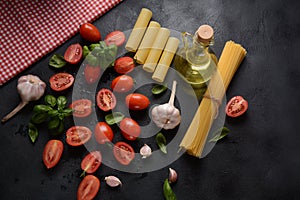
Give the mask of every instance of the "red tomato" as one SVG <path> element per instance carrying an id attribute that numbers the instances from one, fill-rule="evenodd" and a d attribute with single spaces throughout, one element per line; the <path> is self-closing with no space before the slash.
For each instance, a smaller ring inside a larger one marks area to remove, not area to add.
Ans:
<path id="1" fill-rule="evenodd" d="M 81 61 L 82 55 L 82 49 L 81 45 L 77 43 L 78 44 L 73 44 L 68 47 L 64 55 L 64 59 L 69 63 L 71 64 L 75 64 L 79 63 L 80 59 Z"/>
<path id="2" fill-rule="evenodd" d="M 127 107 L 131 110 L 141 110 L 145 109 L 149 106 L 150 102 L 148 98 L 145 96 L 141 94 L 137 93 L 135 93 L 127 95 L 125 100 Z"/>
<path id="3" fill-rule="evenodd" d="M 141 128 L 140 127 L 136 121 L 130 118 L 124 118 L 120 123 L 120 127 L 122 135 L 128 140 L 132 141 L 137 139 L 139 136 L 141 132 Z"/>
<path id="4" fill-rule="evenodd" d="M 59 161 L 61 157 L 63 150 L 63 143 L 59 140 L 49 140 L 45 146 L 44 148 L 43 155 L 43 161 L 48 170 L 49 169 L 55 166 Z"/>
<path id="5" fill-rule="evenodd" d="M 102 156 L 100 152 L 101 151 L 95 151 L 91 152 L 84 157 L 81 163 L 81 169 L 87 173 L 94 173 L 100 166 L 102 162 Z"/>
<path id="6" fill-rule="evenodd" d="M 57 73 L 50 77 L 50 81 L 49 79 L 51 89 L 53 89 L 55 91 L 62 91 L 67 89 L 72 85 L 74 81 L 74 77 L 71 74 L 67 73 Z"/>
<path id="7" fill-rule="evenodd" d="M 104 111 L 108 111 L 114 109 L 116 105 L 116 98 L 114 94 L 108 89 L 103 88 L 103 89 L 100 90 L 97 95 L 97 104 L 100 109 Z"/>
<path id="8" fill-rule="evenodd" d="M 124 142 L 117 142 L 114 147 L 113 150 L 114 157 L 115 157 L 117 161 L 123 165 L 129 165 L 132 160 L 134 159 L 135 155 L 135 153 L 132 147 L 128 144 Z"/>
<path id="9" fill-rule="evenodd" d="M 127 56 L 119 58 L 115 61 L 114 65 L 114 69 L 117 73 L 121 74 L 125 74 L 130 72 L 134 69 L 135 65 L 133 58 L 129 57 L 130 56 Z"/>
<path id="10" fill-rule="evenodd" d="M 70 106 L 73 110 L 73 116 L 76 117 L 81 118 L 86 117 L 91 114 L 92 110 L 92 102 L 88 99 L 81 99 L 74 101 Z"/>
<path id="11" fill-rule="evenodd" d="M 85 23 L 80 26 L 80 28 L 79 32 L 82 38 L 88 41 L 93 42 L 99 42 L 101 39 L 101 35 L 98 29 L 97 28 L 97 27 L 90 23 Z"/>
<path id="12" fill-rule="evenodd" d="M 79 146 L 87 142 L 91 137 L 92 133 L 90 129 L 84 126 L 74 126 L 70 128 L 69 128 L 66 133 L 66 141 L 69 145 L 74 146 Z"/>
<path id="13" fill-rule="evenodd" d="M 99 67 L 95 67 L 88 64 L 86 64 L 84 71 L 84 75 L 87 83 L 90 84 L 94 83 L 98 80 L 100 76 L 101 68 Z"/>
<path id="14" fill-rule="evenodd" d="M 124 44 L 125 40 L 125 34 L 123 32 L 116 30 L 118 31 L 114 31 L 110 33 L 106 36 L 105 41 L 107 45 L 115 44 L 116 46 L 120 46 Z"/>
<path id="15" fill-rule="evenodd" d="M 237 117 L 245 113 L 248 108 L 248 102 L 241 96 L 236 96 L 231 99 L 230 100 L 227 104 L 225 110 L 227 115 L 231 117 Z"/>
<path id="16" fill-rule="evenodd" d="M 98 122 L 95 127 L 95 131 L 94 132 L 96 141 L 100 144 L 104 144 L 104 143 L 112 141 L 114 134 L 111 128 L 107 123 L 103 122 Z"/>
<path id="17" fill-rule="evenodd" d="M 133 88 L 134 83 L 133 79 L 129 76 L 125 75 L 122 75 L 117 77 L 112 81 L 111 86 L 112 90 L 115 92 L 127 92 Z"/>
<path id="18" fill-rule="evenodd" d="M 97 194 L 100 188 L 100 182 L 98 178 L 96 176 L 92 175 L 89 175 L 85 176 L 79 185 L 77 192 L 77 200 L 90 200 L 94 199 L 94 198 Z"/>

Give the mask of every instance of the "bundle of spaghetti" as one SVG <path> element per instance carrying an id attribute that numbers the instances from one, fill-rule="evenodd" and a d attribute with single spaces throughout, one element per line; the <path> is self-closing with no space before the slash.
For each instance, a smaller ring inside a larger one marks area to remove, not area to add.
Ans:
<path id="1" fill-rule="evenodd" d="M 208 88 L 204 95 L 202 100 L 188 129 L 185 135 L 180 144 L 180 148 L 185 149 L 187 153 L 197 157 L 201 157 L 210 130 L 213 122 L 215 118 L 218 114 L 218 110 L 227 89 L 235 73 L 245 56 L 247 52 L 241 45 L 236 43 L 232 41 L 228 41 L 225 45 L 219 60 L 218 64 L 218 68 L 219 74 L 215 73 L 208 84 Z"/>

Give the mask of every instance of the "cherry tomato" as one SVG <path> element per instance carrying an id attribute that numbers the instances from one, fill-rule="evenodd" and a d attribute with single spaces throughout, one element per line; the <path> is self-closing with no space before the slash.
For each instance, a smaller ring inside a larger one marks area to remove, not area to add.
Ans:
<path id="1" fill-rule="evenodd" d="M 134 158 L 135 157 L 135 153 L 132 147 L 128 144 L 124 142 L 118 142 L 114 145 L 113 152 L 114 156 L 119 163 L 123 165 L 129 165 L 130 163 Z"/>
<path id="2" fill-rule="evenodd" d="M 84 69 L 84 75 L 87 83 L 90 84 L 94 83 L 98 80 L 100 76 L 101 68 L 99 67 L 95 67 L 88 64 L 87 63 Z"/>
<path id="3" fill-rule="evenodd" d="M 108 111 L 114 109 L 116 105 L 116 98 L 114 94 L 108 89 L 103 88 L 103 89 L 100 90 L 97 95 L 97 104 L 100 109 L 104 111 Z"/>
<path id="4" fill-rule="evenodd" d="M 100 152 L 101 151 L 95 151 L 91 152 L 84 157 L 81 163 L 81 169 L 87 173 L 94 173 L 100 166 L 102 162 L 102 156 Z"/>
<path id="5" fill-rule="evenodd" d="M 66 141 L 69 145 L 74 146 L 79 146 L 87 142 L 91 137 L 92 133 L 90 129 L 84 126 L 74 126 L 70 128 L 69 128 L 66 133 Z"/>
<path id="6" fill-rule="evenodd" d="M 64 59 L 69 63 L 71 64 L 75 64 L 79 63 L 80 59 L 81 61 L 82 55 L 82 49 L 81 45 L 77 43 L 78 44 L 73 44 L 68 47 L 64 55 Z"/>
<path id="7" fill-rule="evenodd" d="M 67 89 L 72 85 L 74 81 L 74 77 L 71 74 L 67 73 L 57 73 L 50 77 L 50 81 L 49 79 L 51 89 L 53 89 L 55 91 L 62 91 Z"/>
<path id="8" fill-rule="evenodd" d="M 43 161 L 44 163 L 48 170 L 49 169 L 53 167 L 56 166 L 60 159 L 63 151 L 63 143 L 59 140 L 49 140 L 45 146 L 44 148 L 43 155 Z"/>
<path id="9" fill-rule="evenodd" d="M 90 115 L 92 111 L 92 102 L 88 99 L 81 99 L 74 101 L 70 106 L 73 110 L 73 116 L 76 117 L 81 118 L 86 117 Z"/>
<path id="10" fill-rule="evenodd" d="M 130 56 L 127 56 L 119 58 L 115 61 L 114 65 L 114 69 L 117 73 L 121 74 L 125 74 L 130 72 L 134 69 L 135 65 L 133 58 L 129 57 Z"/>
<path id="11" fill-rule="evenodd" d="M 125 100 L 127 107 L 131 110 L 141 110 L 145 109 L 149 106 L 150 102 L 148 98 L 145 96 L 141 94 L 137 93 L 135 93 L 127 95 Z"/>
<path id="12" fill-rule="evenodd" d="M 80 28 L 79 32 L 82 38 L 88 41 L 93 42 L 99 42 L 101 39 L 101 35 L 98 29 L 97 28 L 97 27 L 90 23 L 85 23 L 80 26 Z"/>
<path id="13" fill-rule="evenodd" d="M 111 86 L 112 90 L 115 92 L 126 92 L 130 91 L 133 87 L 134 83 L 133 79 L 130 76 L 126 75 L 122 75 L 117 77 L 112 81 Z"/>
<path id="14" fill-rule="evenodd" d="M 100 188 L 100 182 L 98 178 L 96 176 L 92 175 L 89 175 L 85 176 L 79 185 L 77 192 L 77 200 L 90 200 L 94 199 L 94 198 L 97 194 Z"/>
<path id="15" fill-rule="evenodd" d="M 105 43 L 108 45 L 115 44 L 116 46 L 120 46 L 124 44 L 125 40 L 125 34 L 122 32 L 118 30 L 116 31 L 114 31 L 108 34 L 105 39 Z"/>
<path id="16" fill-rule="evenodd" d="M 111 128 L 107 123 L 103 122 L 98 122 L 95 127 L 95 131 L 94 132 L 96 141 L 100 144 L 104 144 L 104 143 L 112 141 L 114 134 Z"/>
<path id="17" fill-rule="evenodd" d="M 120 123 L 120 127 L 122 135 L 128 140 L 132 141 L 137 139 L 139 136 L 141 132 L 141 128 L 140 127 L 136 121 L 130 118 L 124 118 Z"/>
<path id="18" fill-rule="evenodd" d="M 231 117 L 237 117 L 245 113 L 248 108 L 248 102 L 241 96 L 236 96 L 232 98 L 231 98 L 229 102 L 227 104 L 225 110 L 227 115 Z"/>

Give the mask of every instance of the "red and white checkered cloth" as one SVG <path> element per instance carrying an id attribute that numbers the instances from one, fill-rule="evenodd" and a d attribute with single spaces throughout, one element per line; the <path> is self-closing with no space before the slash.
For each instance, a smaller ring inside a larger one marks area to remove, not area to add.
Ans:
<path id="1" fill-rule="evenodd" d="M 77 33 L 81 24 L 87 22 L 91 22 L 102 15 L 123 0 L 0 0 L 0 86 L 4 83 L 27 68 L 35 62 L 73 36 Z"/>

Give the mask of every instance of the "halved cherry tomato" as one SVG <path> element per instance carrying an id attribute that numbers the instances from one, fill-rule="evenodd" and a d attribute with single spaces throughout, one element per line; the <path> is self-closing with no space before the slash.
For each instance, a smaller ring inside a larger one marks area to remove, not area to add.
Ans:
<path id="1" fill-rule="evenodd" d="M 145 109 L 149 106 L 150 102 L 148 98 L 145 96 L 141 94 L 137 93 L 133 93 L 128 95 L 127 95 L 125 100 L 127 107 L 131 110 L 141 110 Z"/>
<path id="2" fill-rule="evenodd" d="M 227 115 L 231 117 L 237 117 L 245 113 L 248 108 L 248 102 L 241 96 L 236 96 L 232 98 L 231 98 L 229 102 L 227 104 L 225 110 Z"/>
<path id="3" fill-rule="evenodd" d="M 90 84 L 94 83 L 99 79 L 101 71 L 101 68 L 97 66 L 97 67 L 92 66 L 88 64 L 87 63 L 84 69 L 84 75 L 87 83 Z"/>
<path id="4" fill-rule="evenodd" d="M 100 144 L 103 144 L 107 142 L 111 142 L 114 136 L 114 134 L 111 128 L 107 123 L 103 122 L 98 122 L 95 127 L 95 131 L 94 132 L 96 141 Z"/>
<path id="5" fill-rule="evenodd" d="M 80 27 L 79 34 L 80 32 L 81 37 L 88 41 L 93 42 L 99 42 L 101 39 L 101 35 L 98 29 L 97 28 L 97 27 L 90 23 L 84 23 L 86 24 L 82 24 Z"/>
<path id="6" fill-rule="evenodd" d="M 70 106 L 73 110 L 73 116 L 76 117 L 81 118 L 86 117 L 90 115 L 92 111 L 92 102 L 88 99 L 81 99 L 74 101 Z"/>
<path id="7" fill-rule="evenodd" d="M 85 176 L 79 185 L 77 192 L 77 200 L 92 200 L 97 194 L 100 188 L 100 182 L 99 180 L 96 176 L 92 175 L 89 175 Z"/>
<path id="8" fill-rule="evenodd" d="M 115 92 L 127 92 L 133 88 L 134 82 L 132 78 L 130 76 L 126 75 L 122 75 L 117 77 L 112 81 L 111 86 L 112 90 Z"/>
<path id="9" fill-rule="evenodd" d="M 130 118 L 124 118 L 120 123 L 120 127 L 122 135 L 128 140 L 132 141 L 137 139 L 139 136 L 141 132 L 141 128 L 140 127 L 136 121 Z"/>
<path id="10" fill-rule="evenodd" d="M 97 95 L 97 104 L 100 109 L 104 111 L 108 111 L 114 109 L 116 105 L 116 98 L 114 94 L 108 89 L 103 88 L 103 89 L 100 90 Z"/>
<path id="11" fill-rule="evenodd" d="M 57 73 L 50 77 L 50 81 L 49 79 L 51 89 L 53 89 L 55 91 L 62 91 L 67 89 L 72 85 L 74 81 L 74 77 L 71 74 L 67 73 Z"/>
<path id="12" fill-rule="evenodd" d="M 89 173 L 94 173 L 100 166 L 102 162 L 102 156 L 100 152 L 101 151 L 94 151 L 92 152 L 91 152 L 84 157 L 81 163 L 81 168 L 84 172 Z"/>
<path id="13" fill-rule="evenodd" d="M 114 63 L 114 69 L 117 73 L 121 74 L 125 74 L 130 72 L 134 69 L 135 65 L 133 58 L 129 57 L 130 56 L 126 56 L 124 57 L 118 58 Z"/>
<path id="14" fill-rule="evenodd" d="M 75 64 L 79 63 L 80 59 L 81 61 L 82 55 L 82 49 L 81 45 L 77 43 L 78 44 L 73 44 L 68 47 L 64 54 L 64 58 L 67 62 L 71 64 Z"/>
<path id="15" fill-rule="evenodd" d="M 113 152 L 114 156 L 118 162 L 122 164 L 123 165 L 129 165 L 134 158 L 135 157 L 135 153 L 132 147 L 128 144 L 124 142 L 118 142 L 114 145 Z"/>
<path id="16" fill-rule="evenodd" d="M 52 167 L 56 166 L 60 159 L 63 151 L 63 143 L 59 140 L 49 140 L 45 146 L 43 152 L 43 161 L 45 165 L 47 168 L 48 169 L 52 168 Z"/>
<path id="17" fill-rule="evenodd" d="M 66 141 L 69 145 L 74 146 L 79 146 L 87 142 L 91 137 L 92 133 L 90 129 L 84 126 L 73 126 L 67 130 L 66 135 Z"/>
<path id="18" fill-rule="evenodd" d="M 105 39 L 105 43 L 108 45 L 115 44 L 116 46 L 120 46 L 124 44 L 125 40 L 125 34 L 122 32 L 118 30 L 116 31 L 114 31 L 108 34 Z"/>

